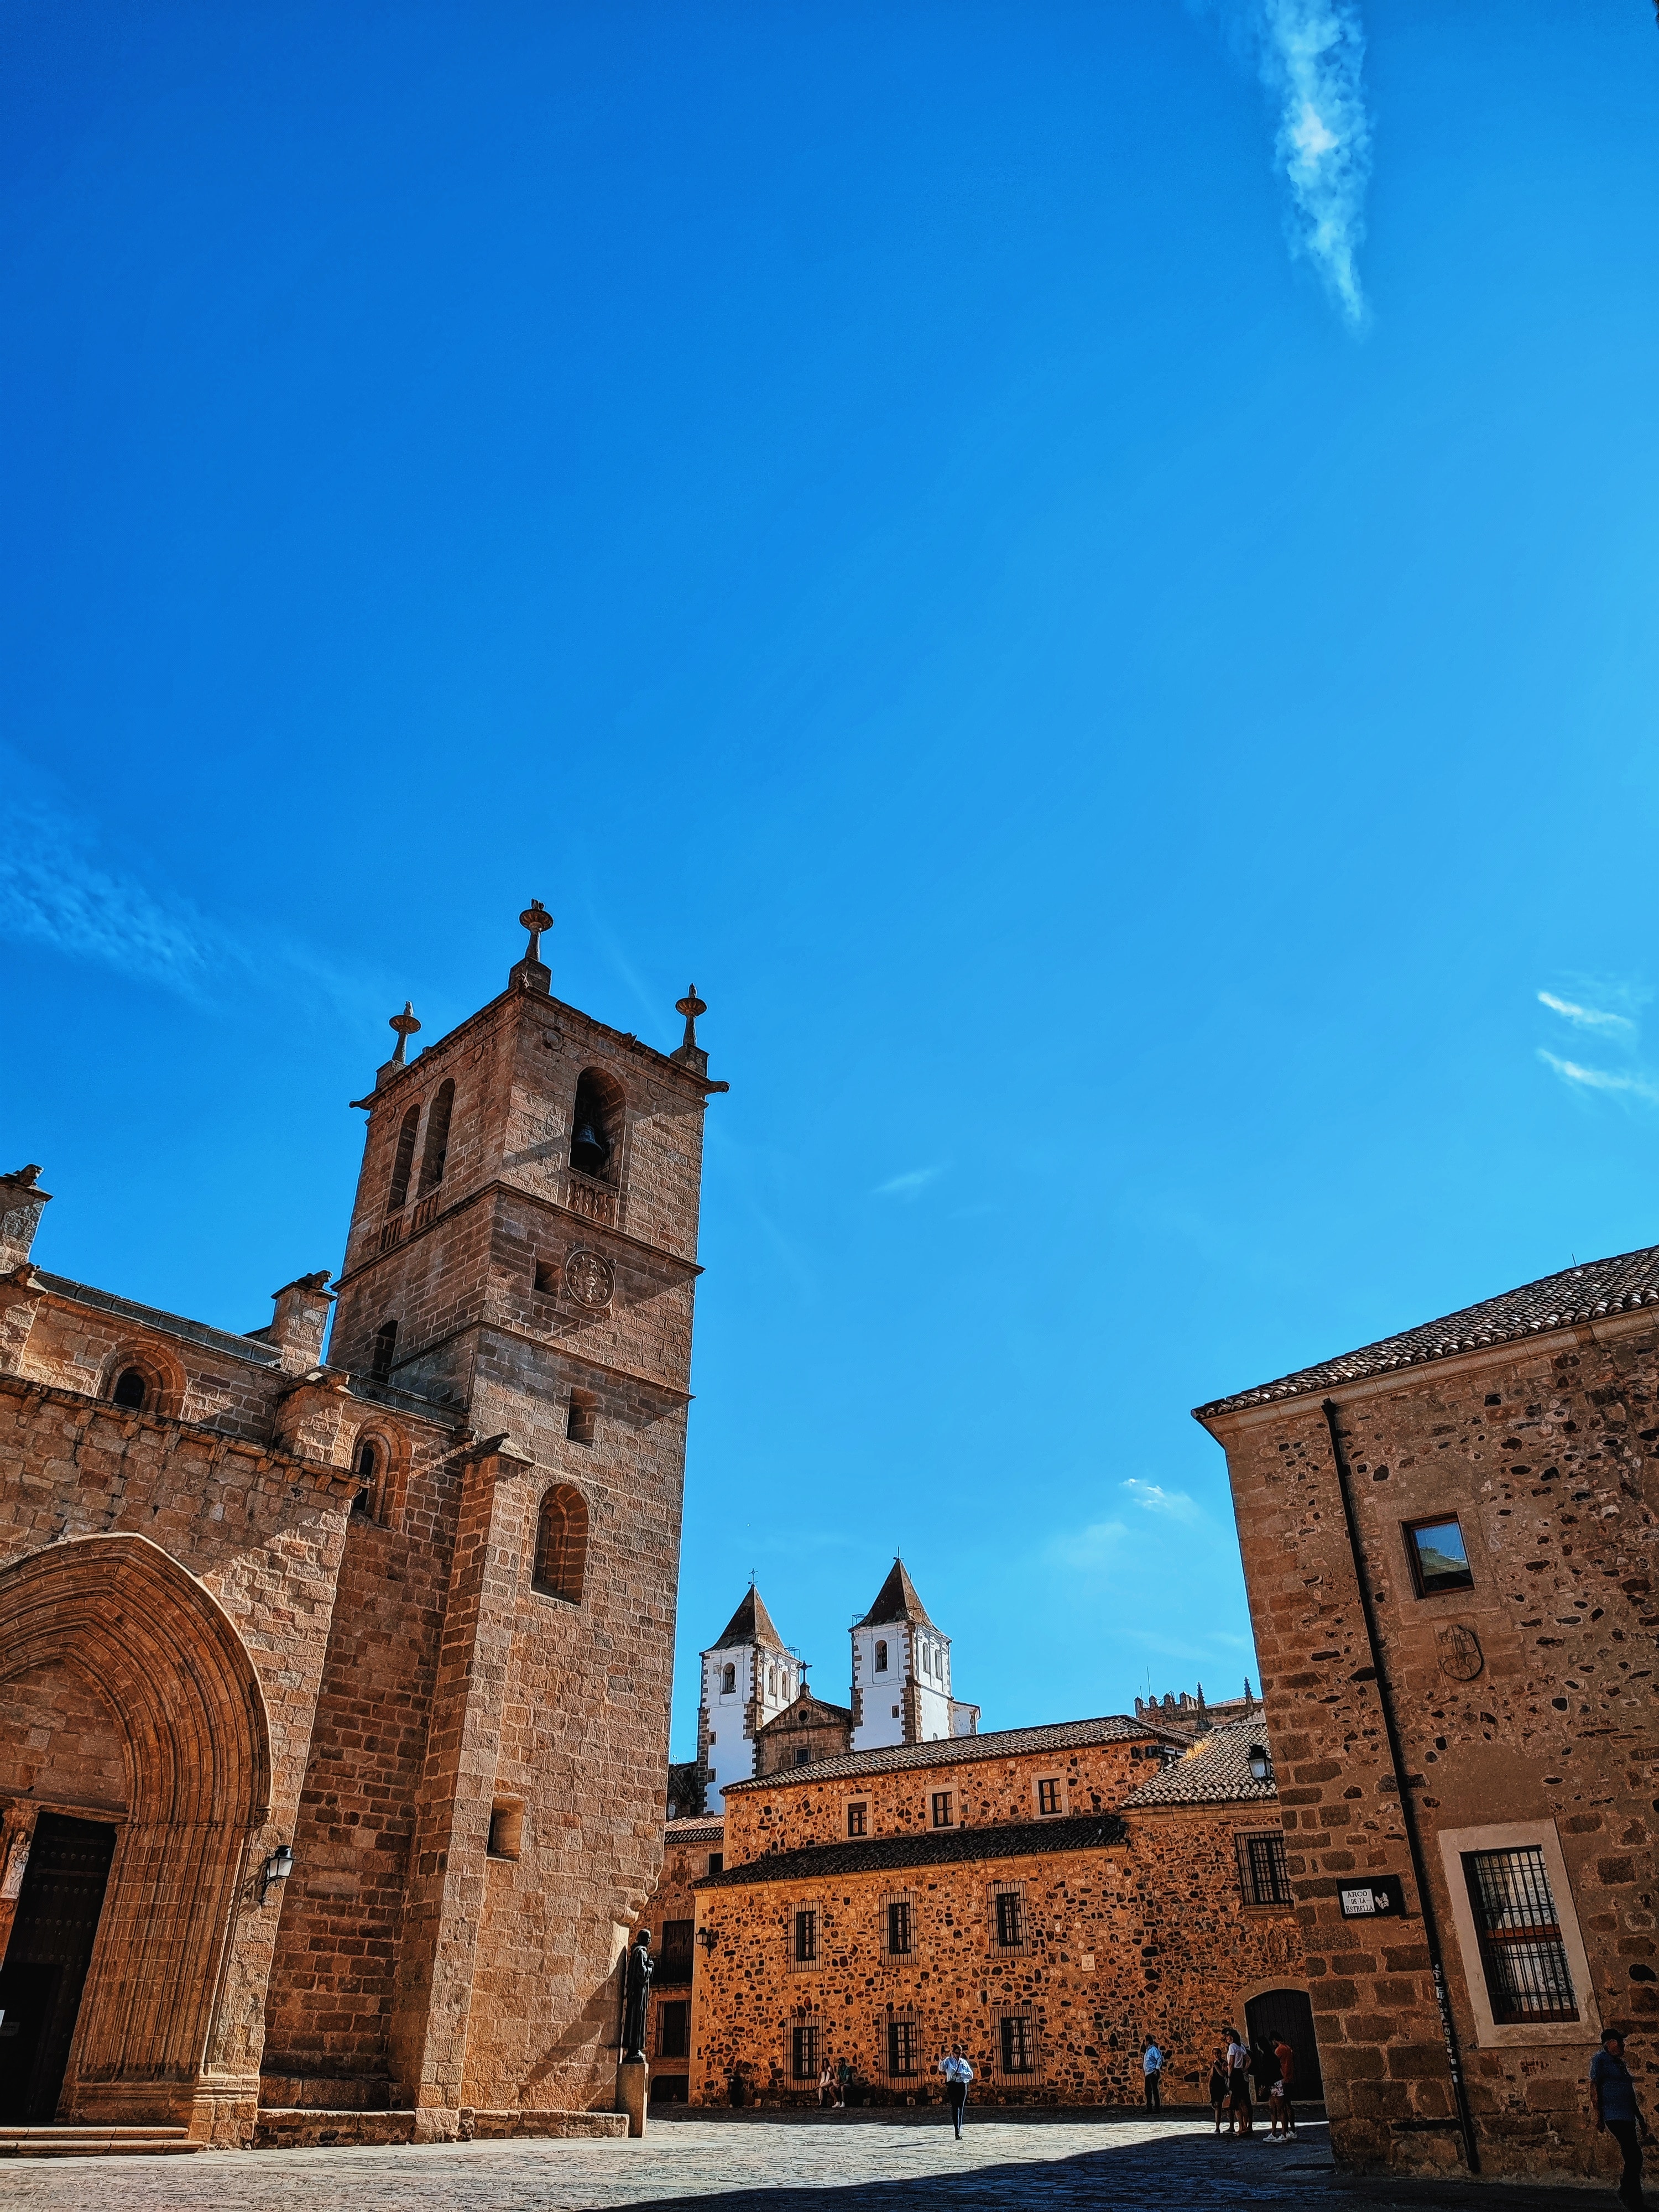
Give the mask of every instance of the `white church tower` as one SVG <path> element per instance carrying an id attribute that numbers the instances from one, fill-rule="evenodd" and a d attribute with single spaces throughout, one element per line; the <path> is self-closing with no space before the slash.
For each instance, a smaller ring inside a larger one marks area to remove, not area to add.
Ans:
<path id="1" fill-rule="evenodd" d="M 711 1815 L 721 1810 L 721 1790 L 730 1783 L 753 1778 L 756 1769 L 756 1738 L 760 1729 L 793 1703 L 799 1684 L 799 1662 L 785 1647 L 756 1586 L 752 1584 L 716 1644 L 702 1653 L 702 1698 L 699 1716 L 698 1763 L 703 1772 L 707 1810 Z"/>
<path id="2" fill-rule="evenodd" d="M 852 1628 L 853 1748 L 859 1751 L 976 1735 L 980 1707 L 957 1701 L 951 1693 L 951 1640 L 931 1622 L 901 1559 L 896 1560 L 871 1608 Z"/>

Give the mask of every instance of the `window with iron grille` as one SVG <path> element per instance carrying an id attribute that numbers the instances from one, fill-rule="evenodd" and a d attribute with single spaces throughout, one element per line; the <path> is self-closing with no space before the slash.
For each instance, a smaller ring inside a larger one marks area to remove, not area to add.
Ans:
<path id="1" fill-rule="evenodd" d="M 947 1790 L 932 1793 L 932 1822 L 934 1828 L 948 1828 L 953 1822 L 952 1792 Z"/>
<path id="2" fill-rule="evenodd" d="M 906 1957 L 912 1954 L 914 1947 L 913 1910 L 909 1899 L 895 1899 L 886 1901 L 884 1911 L 884 1951 L 890 1957 Z"/>
<path id="3" fill-rule="evenodd" d="M 1038 1809 L 1040 1815 L 1048 1816 L 1059 1814 L 1061 1810 L 1060 1785 L 1057 1778 L 1041 1778 L 1037 1784 Z"/>
<path id="4" fill-rule="evenodd" d="M 793 1915 L 791 1952 L 792 1964 L 798 1968 L 811 1966 L 817 1965 L 818 1947 L 818 1914 L 816 1907 L 804 1906 L 796 1909 Z"/>
<path id="5" fill-rule="evenodd" d="M 1018 1885 L 998 1884 L 993 1888 L 994 1940 L 999 1951 L 1010 1952 L 1023 1949 L 1024 1942 L 1024 1894 Z"/>
<path id="6" fill-rule="evenodd" d="M 1236 1838 L 1243 1894 L 1245 1904 L 1254 1906 L 1287 1905 L 1293 1902 L 1289 1885 L 1282 1831 L 1240 1835 Z"/>
<path id="7" fill-rule="evenodd" d="M 690 2002 L 685 2000 L 659 2002 L 659 2054 L 663 2057 L 683 2057 L 689 2054 Z"/>
<path id="8" fill-rule="evenodd" d="M 998 2021 L 1000 2068 L 1004 2075 L 1025 2075 L 1036 2071 L 1035 2025 L 1029 2014 L 1005 2014 Z"/>
<path id="9" fill-rule="evenodd" d="M 1579 2016 L 1565 1946 L 1542 1849 L 1529 1845 L 1462 1854 L 1493 2020 L 1499 2024 L 1577 2020 Z"/>
<path id="10" fill-rule="evenodd" d="M 816 2081 L 819 2073 L 819 2025 L 816 2021 L 793 2022 L 792 2028 L 792 2057 L 793 2078 L 799 2081 Z"/>
<path id="11" fill-rule="evenodd" d="M 886 2021 L 886 2044 L 887 2073 L 891 2078 L 914 2077 L 919 2071 L 917 2023 L 912 2019 L 896 2017 Z"/>

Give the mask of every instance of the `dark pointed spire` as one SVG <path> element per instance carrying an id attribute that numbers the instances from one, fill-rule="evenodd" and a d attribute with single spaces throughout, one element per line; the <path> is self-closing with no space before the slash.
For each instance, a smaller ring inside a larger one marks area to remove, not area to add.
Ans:
<path id="1" fill-rule="evenodd" d="M 761 1643 L 775 1646 L 781 1653 L 786 1649 L 756 1585 L 752 1582 L 741 1603 L 712 1650 L 721 1650 L 736 1645 Z"/>
<path id="2" fill-rule="evenodd" d="M 900 1621 L 934 1627 L 900 1558 L 896 1556 L 895 1563 L 868 1613 L 858 1625 L 869 1627 Z"/>

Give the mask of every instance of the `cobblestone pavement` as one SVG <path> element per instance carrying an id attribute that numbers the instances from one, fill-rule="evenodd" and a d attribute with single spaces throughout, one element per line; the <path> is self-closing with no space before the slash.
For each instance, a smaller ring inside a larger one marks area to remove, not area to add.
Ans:
<path id="1" fill-rule="evenodd" d="M 45 2212 L 648 2212 L 702 2200 L 718 2201 L 719 2212 L 981 2212 L 1016 2205 L 1024 2212 L 1137 2212 L 1137 2208 L 1304 2207 L 1306 2212 L 1544 2212 L 1544 2208 L 1599 2205 L 1596 2193 L 1479 2185 L 1361 2182 L 1334 2172 L 1322 2125 L 1309 2124 L 1294 2142 L 1215 2140 L 1208 2122 L 1168 2115 L 1158 2122 L 1085 2114 L 972 2115 L 960 2146 L 942 2112 L 657 2118 L 644 2142 L 537 2142 L 196 2154 L 191 2157 L 8 2162 L 0 2185 L 5 2207 Z"/>

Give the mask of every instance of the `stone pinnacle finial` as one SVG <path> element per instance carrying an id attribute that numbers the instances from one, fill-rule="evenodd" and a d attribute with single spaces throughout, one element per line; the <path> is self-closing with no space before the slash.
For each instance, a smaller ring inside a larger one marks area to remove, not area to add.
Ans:
<path id="1" fill-rule="evenodd" d="M 405 1065 L 407 1043 L 410 1036 L 419 1031 L 422 1024 L 413 1013 L 412 1002 L 406 1001 L 403 1012 L 390 1018 L 387 1024 L 397 1034 L 397 1042 L 392 1057 L 392 1066 Z"/>
<path id="2" fill-rule="evenodd" d="M 699 1075 L 707 1075 L 708 1054 L 698 1044 L 696 1033 L 696 1019 L 707 1011 L 707 1005 L 696 995 L 696 988 L 692 983 L 684 997 L 676 1002 L 676 1010 L 684 1017 L 685 1027 L 682 1044 L 668 1057 Z"/>
<path id="3" fill-rule="evenodd" d="M 553 918 L 538 899 L 534 897 L 520 916 L 520 923 L 528 933 L 528 945 L 525 954 L 509 972 L 509 985 L 547 994 L 550 993 L 550 971 L 540 957 L 540 938 L 553 927 Z"/>

